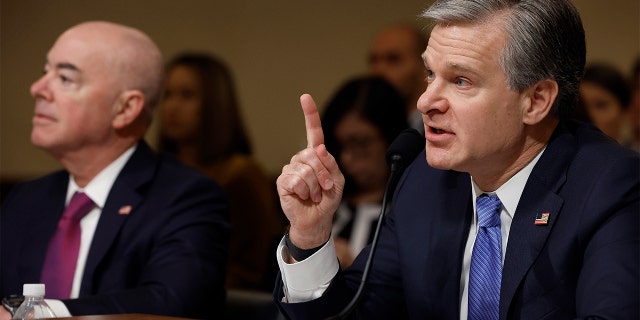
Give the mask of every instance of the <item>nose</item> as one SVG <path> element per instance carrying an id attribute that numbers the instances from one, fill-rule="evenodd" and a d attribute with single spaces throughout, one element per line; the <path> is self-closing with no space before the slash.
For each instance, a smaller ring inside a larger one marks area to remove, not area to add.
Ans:
<path id="1" fill-rule="evenodd" d="M 436 78 L 432 82 L 428 84 L 425 90 L 419 98 L 417 104 L 417 109 L 423 114 L 428 116 L 431 113 L 437 112 L 440 113 L 444 113 L 448 107 L 448 101 L 445 95 L 445 90 L 446 88 L 443 82 Z"/>
<path id="2" fill-rule="evenodd" d="M 37 99 L 41 98 L 42 99 L 50 100 L 52 96 L 51 92 L 49 89 L 49 79 L 46 73 L 43 75 L 32 84 L 30 88 L 30 92 L 33 97 Z"/>
<path id="3" fill-rule="evenodd" d="M 382 67 L 380 63 L 376 62 L 375 62 L 370 65 L 370 71 L 371 75 L 376 76 L 384 76 L 384 72 Z"/>
<path id="4" fill-rule="evenodd" d="M 370 73 L 371 74 L 375 76 L 382 76 L 382 77 L 386 76 L 388 67 L 384 60 L 379 57 L 375 57 L 370 59 L 369 65 L 369 69 Z"/>

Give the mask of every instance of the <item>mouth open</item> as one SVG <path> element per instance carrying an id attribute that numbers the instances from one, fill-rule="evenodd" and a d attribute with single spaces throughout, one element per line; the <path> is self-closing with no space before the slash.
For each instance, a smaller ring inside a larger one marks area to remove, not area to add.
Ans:
<path id="1" fill-rule="evenodd" d="M 436 134 L 443 134 L 448 133 L 448 132 L 442 129 L 433 127 L 429 127 L 430 132 Z"/>

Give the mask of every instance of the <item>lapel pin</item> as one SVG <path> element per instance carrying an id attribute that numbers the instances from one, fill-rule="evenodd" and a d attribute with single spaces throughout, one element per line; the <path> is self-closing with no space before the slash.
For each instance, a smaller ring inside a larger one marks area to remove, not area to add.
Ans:
<path id="1" fill-rule="evenodd" d="M 537 217 L 536 218 L 534 223 L 536 224 L 534 225 L 547 225 L 550 213 L 546 212 L 542 213 L 541 214 L 541 215 Z"/>
<path id="2" fill-rule="evenodd" d="M 123 206 L 118 210 L 118 214 L 121 215 L 126 215 L 130 214 L 131 210 L 132 210 L 132 206 L 130 205 L 125 205 L 127 206 Z"/>

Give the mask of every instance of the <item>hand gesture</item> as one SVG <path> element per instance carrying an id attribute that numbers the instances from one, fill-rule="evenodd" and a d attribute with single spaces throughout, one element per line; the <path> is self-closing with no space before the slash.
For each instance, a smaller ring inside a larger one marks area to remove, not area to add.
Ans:
<path id="1" fill-rule="evenodd" d="M 291 242 L 296 246 L 303 249 L 307 249 L 319 246 L 328 240 L 331 233 L 333 216 L 341 200 L 345 182 L 344 177 L 340 171 L 334 157 L 326 150 L 320 118 L 315 103 L 310 95 L 306 94 L 299 97 L 304 114 L 308 147 L 294 155 L 289 163 L 283 167 L 281 175 L 277 178 L 277 188 L 282 208 L 290 223 L 289 236 Z"/>

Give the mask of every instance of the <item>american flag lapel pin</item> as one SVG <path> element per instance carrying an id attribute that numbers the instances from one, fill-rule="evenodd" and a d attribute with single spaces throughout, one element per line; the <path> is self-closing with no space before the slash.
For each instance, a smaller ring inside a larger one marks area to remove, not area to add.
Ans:
<path id="1" fill-rule="evenodd" d="M 547 225 L 550 213 L 548 212 L 544 212 L 537 216 L 536 218 L 534 223 L 536 224 L 534 225 Z"/>
<path id="2" fill-rule="evenodd" d="M 120 215 L 126 215 L 130 214 L 131 210 L 132 210 L 132 206 L 130 205 L 126 205 L 119 208 L 118 213 Z"/>

